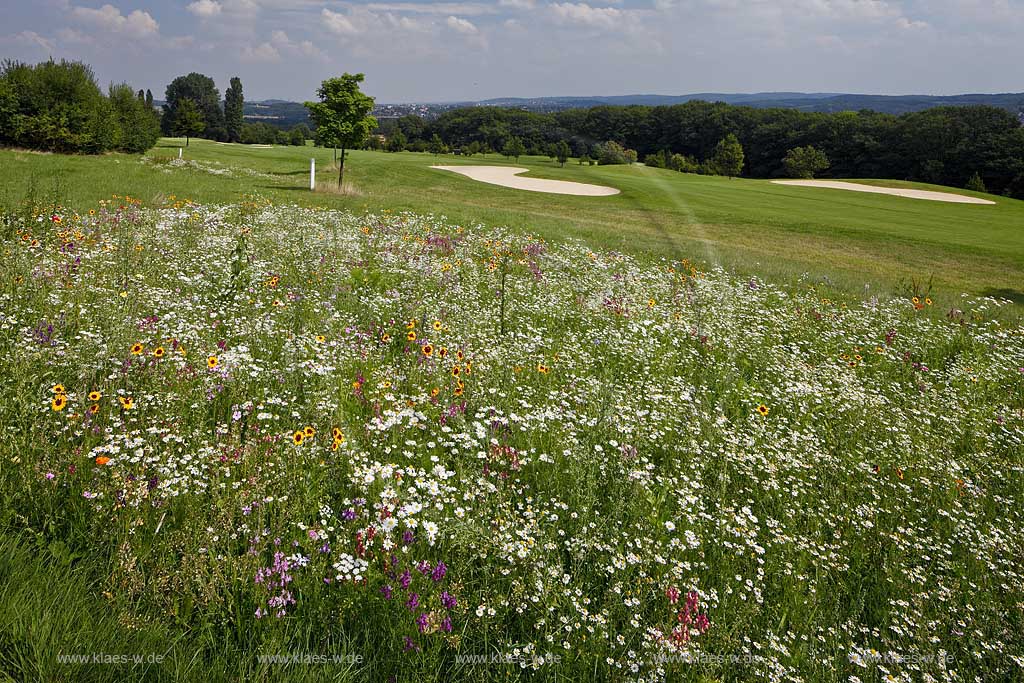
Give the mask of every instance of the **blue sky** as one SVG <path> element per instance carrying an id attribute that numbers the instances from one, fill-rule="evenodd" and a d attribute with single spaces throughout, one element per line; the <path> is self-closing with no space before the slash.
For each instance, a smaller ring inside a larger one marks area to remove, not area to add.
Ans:
<path id="1" fill-rule="evenodd" d="M 915 94 L 1024 91 L 1024 0 L 624 0 L 582 1 L 518 0 L 426 2 L 420 0 L 361 2 L 334 0 L 188 0 L 91 2 L 87 0 L 5 0 L 0 38 L 0 56 L 34 62 L 49 57 L 81 59 L 93 65 L 101 84 L 126 81 L 138 88 L 150 88 L 158 99 L 172 77 L 195 70 L 213 76 L 222 92 L 231 76 L 241 76 L 247 99 L 309 99 L 321 79 L 346 71 L 367 73 L 365 90 L 382 102 L 474 100 L 498 96 L 518 96 L 761 91 L 778 90 Z"/>

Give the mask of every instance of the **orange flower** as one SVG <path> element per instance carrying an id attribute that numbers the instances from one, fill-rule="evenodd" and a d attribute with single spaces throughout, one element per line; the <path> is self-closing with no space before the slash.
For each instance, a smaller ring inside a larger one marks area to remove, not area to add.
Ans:
<path id="1" fill-rule="evenodd" d="M 144 352 L 144 347 L 142 343 L 136 342 L 131 348 L 131 355 L 140 355 Z"/>
<path id="2" fill-rule="evenodd" d="M 100 408 L 99 404 L 92 404 L 89 409 L 90 414 L 95 414 L 99 412 Z"/>
<path id="3" fill-rule="evenodd" d="M 100 456 L 95 459 L 96 464 L 102 466 L 107 464 L 110 460 L 110 458 L 105 456 Z"/>
<path id="4" fill-rule="evenodd" d="M 311 426 L 306 426 L 303 431 L 304 436 L 308 438 L 315 436 L 315 429 Z"/>
<path id="5" fill-rule="evenodd" d="M 298 446 L 302 444 L 305 436 L 303 431 L 295 431 L 293 435 L 293 443 Z"/>
<path id="6" fill-rule="evenodd" d="M 207 365 L 210 370 L 215 369 L 218 365 L 219 361 L 216 355 L 210 355 L 207 360 Z"/>
<path id="7" fill-rule="evenodd" d="M 99 401 L 102 397 L 102 392 L 97 390 L 93 390 L 88 395 L 88 399 L 93 402 Z"/>
<path id="8" fill-rule="evenodd" d="M 407 340 L 411 342 L 416 340 L 417 336 L 415 331 L 413 330 L 409 330 L 406 336 Z"/>
<path id="9" fill-rule="evenodd" d="M 429 344 L 424 344 L 421 348 L 422 354 L 428 357 L 432 356 L 433 352 L 433 346 Z"/>
<path id="10" fill-rule="evenodd" d="M 51 404 L 52 411 L 61 411 L 67 404 L 67 397 L 63 394 L 58 394 L 53 397 Z"/>
<path id="11" fill-rule="evenodd" d="M 158 347 L 152 352 L 154 357 L 158 358 L 162 358 L 165 354 L 165 349 L 162 347 Z"/>
<path id="12" fill-rule="evenodd" d="M 120 396 L 118 398 L 120 404 L 123 409 L 128 410 L 132 409 L 134 406 L 133 398 Z"/>
<path id="13" fill-rule="evenodd" d="M 757 408 L 757 412 L 763 417 L 765 417 L 769 414 L 770 410 L 766 405 L 760 404 Z"/>

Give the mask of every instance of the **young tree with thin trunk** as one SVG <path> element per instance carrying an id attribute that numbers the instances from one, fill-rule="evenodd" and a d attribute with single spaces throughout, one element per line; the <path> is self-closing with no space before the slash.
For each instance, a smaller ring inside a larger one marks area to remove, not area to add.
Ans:
<path id="1" fill-rule="evenodd" d="M 324 80 L 317 92 L 320 102 L 304 102 L 316 127 L 321 140 L 329 140 L 341 148 L 338 182 L 338 188 L 342 187 L 346 149 L 362 147 L 369 133 L 377 127 L 377 120 L 369 115 L 374 105 L 374 99 L 361 92 L 359 86 L 364 79 L 363 73 L 353 74 L 344 73 L 341 77 Z"/>
<path id="2" fill-rule="evenodd" d="M 561 166 L 563 167 L 570 156 L 571 152 L 569 145 L 566 141 L 563 140 L 556 144 L 556 157 Z"/>
<path id="3" fill-rule="evenodd" d="M 186 147 L 189 147 L 190 137 L 199 135 L 203 132 L 206 126 L 203 116 L 196 104 L 190 99 L 182 99 L 178 103 L 174 113 L 174 118 L 172 130 L 175 135 L 186 137 Z"/>

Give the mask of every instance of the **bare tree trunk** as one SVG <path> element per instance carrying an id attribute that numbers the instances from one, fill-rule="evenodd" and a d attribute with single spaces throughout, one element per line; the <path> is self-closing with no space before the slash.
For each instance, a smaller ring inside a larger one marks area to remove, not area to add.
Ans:
<path id="1" fill-rule="evenodd" d="M 343 175 L 345 155 L 345 148 L 341 148 L 341 154 L 339 167 L 338 188 L 341 189 L 342 187 Z"/>

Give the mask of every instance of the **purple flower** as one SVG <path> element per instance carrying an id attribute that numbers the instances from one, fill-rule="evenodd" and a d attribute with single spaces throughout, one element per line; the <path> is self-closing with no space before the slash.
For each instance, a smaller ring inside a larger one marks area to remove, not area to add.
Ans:
<path id="1" fill-rule="evenodd" d="M 411 610 L 415 610 L 419 605 L 419 597 L 417 593 L 412 593 L 409 598 L 405 604 L 405 606 Z"/>
<path id="2" fill-rule="evenodd" d="M 414 541 L 414 536 L 412 532 L 407 530 L 403 533 L 402 540 L 403 545 L 411 545 Z"/>
<path id="3" fill-rule="evenodd" d="M 393 588 L 389 585 L 384 585 L 379 591 L 384 595 L 385 599 L 389 600 L 392 598 L 392 594 Z"/>
<path id="4" fill-rule="evenodd" d="M 447 570 L 447 568 L 443 561 L 439 561 L 437 565 L 431 574 L 431 579 L 436 583 L 441 581 L 445 577 Z"/>
<path id="5" fill-rule="evenodd" d="M 416 644 L 409 636 L 405 636 L 404 641 L 403 652 L 408 652 L 412 650 L 419 651 L 420 648 Z"/>
<path id="6" fill-rule="evenodd" d="M 427 613 L 422 613 L 417 617 L 416 622 L 418 629 L 421 633 L 425 631 L 428 622 Z"/>
<path id="7" fill-rule="evenodd" d="M 350 508 L 343 511 L 342 516 L 343 520 L 348 521 L 353 521 L 356 517 L 356 510 Z"/>
<path id="8" fill-rule="evenodd" d="M 457 604 L 457 599 L 452 595 L 445 590 L 441 595 L 441 601 L 443 606 L 447 609 L 453 609 Z"/>
<path id="9" fill-rule="evenodd" d="M 452 629 L 452 623 L 450 617 L 446 617 L 442 621 L 440 626 L 443 631 L 451 633 Z"/>
<path id="10" fill-rule="evenodd" d="M 432 568 L 430 563 L 426 561 L 422 561 L 417 564 L 417 568 L 420 573 L 424 575 L 431 574 Z"/>
<path id="11" fill-rule="evenodd" d="M 408 589 L 411 582 L 411 575 L 409 571 L 405 570 L 401 576 L 399 580 L 400 584 L 403 589 Z"/>

